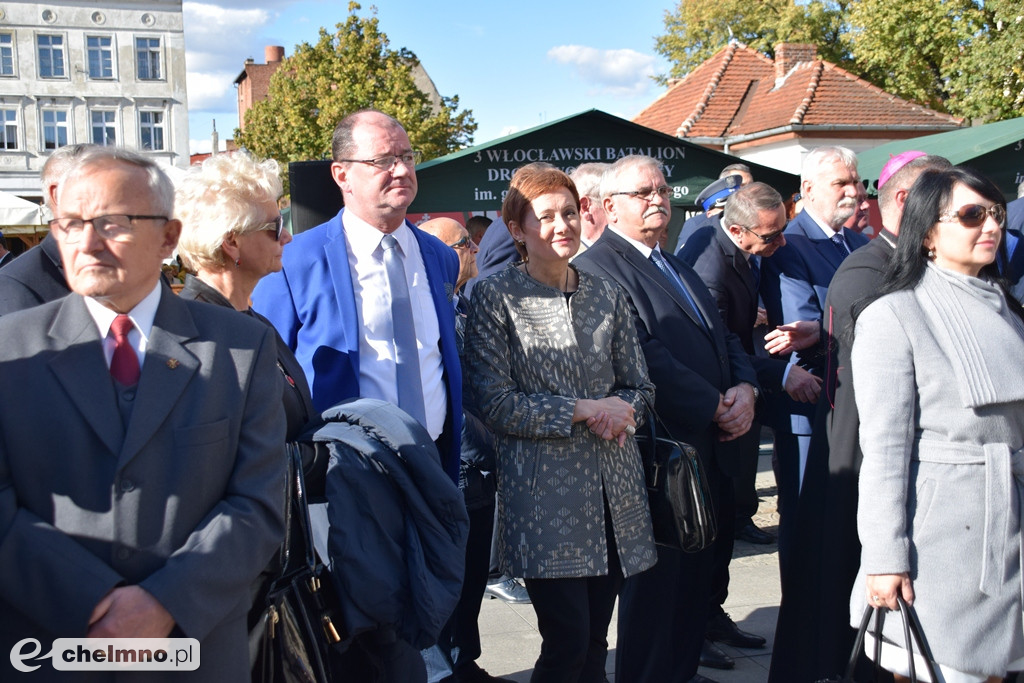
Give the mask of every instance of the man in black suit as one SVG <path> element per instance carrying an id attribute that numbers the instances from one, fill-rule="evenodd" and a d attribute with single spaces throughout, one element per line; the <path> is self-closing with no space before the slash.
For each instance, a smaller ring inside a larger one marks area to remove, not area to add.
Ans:
<path id="1" fill-rule="evenodd" d="M 751 428 L 758 389 L 756 375 L 738 338 L 727 330 L 718 313 L 715 301 L 694 271 L 672 255 L 661 253 L 657 240 L 669 222 L 669 190 L 657 159 L 630 155 L 615 162 L 602 179 L 601 194 L 609 224 L 599 241 L 573 261 L 576 266 L 617 282 L 625 290 L 634 312 L 640 344 L 657 390 L 655 409 L 668 433 L 695 446 L 705 463 L 715 500 L 732 495 L 730 487 L 721 487 L 722 474 L 731 474 L 740 456 L 734 442 Z M 708 614 L 713 548 L 689 554 L 659 546 L 657 566 L 627 580 L 620 595 L 616 679 L 636 683 L 665 683 L 706 680 L 696 674 Z M 732 536 L 732 519 L 719 519 L 719 534 Z"/>
<path id="2" fill-rule="evenodd" d="M 862 457 L 859 446 L 859 415 L 853 393 L 850 353 L 854 334 L 853 306 L 877 289 L 894 250 L 904 203 L 913 183 L 924 170 L 950 167 L 946 158 L 923 155 L 915 158 L 886 165 L 880 177 L 879 202 L 883 226 L 876 238 L 844 260 L 833 277 L 825 300 L 825 331 L 830 358 L 823 391 L 817 407 L 809 451 L 804 490 L 800 497 L 794 552 L 799 561 L 791 564 L 791 571 L 783 575 L 783 596 L 776 633 L 769 680 L 781 683 L 807 683 L 840 673 L 852 649 L 854 633 L 849 626 L 849 600 L 860 561 L 860 546 L 856 525 L 859 468 Z"/>
<path id="3" fill-rule="evenodd" d="M 66 279 L 57 244 L 52 234 L 47 234 L 41 243 L 21 255 L 16 262 L 0 271 L 0 316 L 35 306 L 66 296 L 70 291 Z M 61 147 L 50 155 L 41 172 L 41 181 L 44 200 L 52 215 L 57 215 L 56 197 L 59 184 L 78 157 L 93 145 L 79 144 Z"/>
<path id="4" fill-rule="evenodd" d="M 815 402 L 819 396 L 820 380 L 800 366 L 788 364 L 785 360 L 755 355 L 754 328 L 758 311 L 758 288 L 762 263 L 785 243 L 786 212 L 782 198 L 776 190 L 763 183 L 753 183 L 740 189 L 727 200 L 721 220 L 696 232 L 679 253 L 679 257 L 694 268 L 716 300 L 719 312 L 728 329 L 739 338 L 757 373 L 759 383 L 767 395 L 784 391 L 796 401 Z M 727 593 L 729 579 L 728 566 L 732 557 L 733 539 L 720 534 L 716 541 L 714 580 L 708 639 L 738 647 L 763 647 L 765 638 L 738 630 L 722 609 Z M 755 481 L 759 446 L 759 424 L 755 421 L 754 428 L 735 443 L 744 451 L 735 475 L 724 485 L 733 486 L 736 498 L 735 510 L 721 510 L 722 514 L 748 518 L 757 507 Z M 748 491 L 754 494 L 752 501 L 740 499 Z M 745 515 L 734 515 L 742 506 Z"/>

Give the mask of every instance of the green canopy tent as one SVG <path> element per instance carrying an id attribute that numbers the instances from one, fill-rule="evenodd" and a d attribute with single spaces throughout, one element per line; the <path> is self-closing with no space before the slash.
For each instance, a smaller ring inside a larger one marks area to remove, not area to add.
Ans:
<path id="1" fill-rule="evenodd" d="M 786 197 L 800 188 L 798 176 L 766 166 L 753 163 L 670 136 L 598 110 L 592 109 L 417 165 L 418 193 L 408 212 L 413 215 L 445 213 L 499 211 L 513 171 L 530 162 L 541 161 L 548 162 L 568 172 L 586 162 L 612 162 L 631 153 L 655 157 L 664 164 L 667 183 L 672 187 L 673 216 L 669 231 L 672 244 L 685 217 L 684 210 L 695 208 L 697 195 L 718 176 L 723 167 L 741 161 L 749 166 L 755 179 L 770 184 Z M 297 230 L 306 229 L 334 215 L 340 206 L 340 194 L 331 185 L 328 160 L 290 163 L 292 203 L 296 210 L 293 221 Z"/>
<path id="2" fill-rule="evenodd" d="M 862 178 L 869 181 L 869 191 L 877 192 L 877 180 L 882 168 L 891 157 L 905 151 L 916 150 L 945 157 L 954 164 L 971 166 L 987 176 L 998 186 L 1008 200 L 1017 199 L 1017 187 L 1024 179 L 1024 117 L 942 133 L 892 142 L 858 154 L 858 168 Z"/>

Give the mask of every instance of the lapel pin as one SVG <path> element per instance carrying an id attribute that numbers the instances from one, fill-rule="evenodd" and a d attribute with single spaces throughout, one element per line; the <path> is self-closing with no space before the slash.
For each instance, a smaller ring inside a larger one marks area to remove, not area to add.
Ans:
<path id="1" fill-rule="evenodd" d="M 174 370 L 179 366 L 179 360 L 171 358 L 166 361 L 167 368 Z"/>

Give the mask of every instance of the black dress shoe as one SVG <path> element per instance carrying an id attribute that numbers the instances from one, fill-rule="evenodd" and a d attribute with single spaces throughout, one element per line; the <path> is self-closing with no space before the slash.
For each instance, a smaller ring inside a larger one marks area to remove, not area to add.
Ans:
<path id="1" fill-rule="evenodd" d="M 735 661 L 710 640 L 705 639 L 703 643 L 699 662 L 700 666 L 725 670 L 735 668 Z"/>
<path id="2" fill-rule="evenodd" d="M 762 530 L 751 522 L 736 529 L 735 536 L 736 539 L 745 541 L 753 544 L 764 545 L 772 544 L 776 541 L 775 537 L 771 534 Z"/>
<path id="3" fill-rule="evenodd" d="M 718 683 L 712 679 L 706 677 L 699 674 L 695 674 L 695 676 L 687 683 Z"/>
<path id="4" fill-rule="evenodd" d="M 745 648 L 763 648 L 766 644 L 766 638 L 742 630 L 734 623 L 727 613 L 720 612 L 710 617 L 706 630 L 706 638 L 711 641 L 723 643 L 734 647 Z"/>

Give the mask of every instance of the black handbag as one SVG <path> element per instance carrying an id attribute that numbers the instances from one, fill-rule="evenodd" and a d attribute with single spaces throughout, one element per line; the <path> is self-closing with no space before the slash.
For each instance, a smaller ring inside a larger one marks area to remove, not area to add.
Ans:
<path id="1" fill-rule="evenodd" d="M 653 409 L 649 407 L 649 433 L 636 433 L 635 438 L 642 460 L 652 521 L 655 543 L 687 552 L 697 552 L 710 546 L 716 538 L 717 526 L 714 505 L 704 466 L 696 449 L 688 444 L 669 437 L 657 437 L 655 430 L 656 419 L 665 434 L 670 434 Z"/>
<path id="2" fill-rule="evenodd" d="M 882 629 L 887 610 L 883 608 L 875 608 L 869 604 L 865 609 L 845 673 L 841 678 L 820 679 L 817 683 L 859 683 L 855 677 L 854 672 L 862 651 L 872 614 L 875 614 L 874 641 L 874 674 L 870 680 L 874 682 L 881 670 L 880 664 L 882 639 Z M 902 596 L 897 596 L 903 623 L 904 641 L 907 645 L 910 683 L 918 683 L 914 653 L 914 648 L 923 657 L 930 680 L 934 683 L 939 680 L 934 669 L 932 656 L 917 615 L 912 606 L 907 605 Z"/>
<path id="3" fill-rule="evenodd" d="M 334 608 L 338 603 L 327 568 L 319 559 L 314 549 L 306 497 L 301 455 L 297 443 L 288 443 L 289 479 L 286 500 L 286 537 L 279 553 L 278 572 L 270 582 L 263 602 L 265 606 L 256 625 L 250 630 L 250 646 L 253 651 L 252 680 L 257 683 L 331 683 L 331 647 L 342 640 L 335 625 L 341 623 Z"/>

